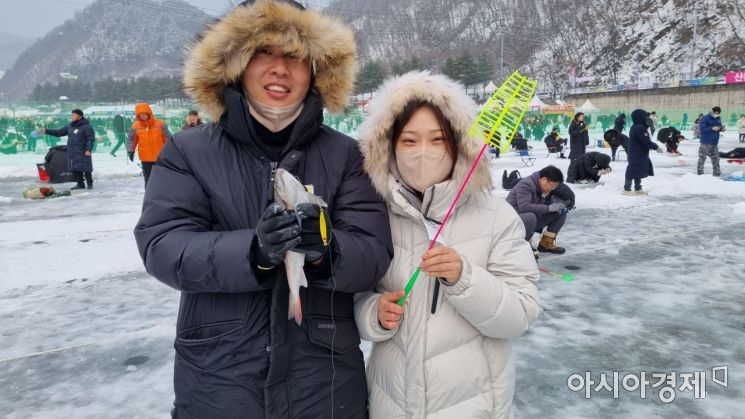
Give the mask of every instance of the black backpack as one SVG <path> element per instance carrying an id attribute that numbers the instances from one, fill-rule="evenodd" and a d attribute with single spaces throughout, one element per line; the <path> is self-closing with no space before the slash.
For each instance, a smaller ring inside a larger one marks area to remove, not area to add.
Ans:
<path id="1" fill-rule="evenodd" d="M 507 170 L 504 170 L 502 180 L 502 185 L 503 189 L 507 190 L 511 190 L 522 178 L 518 170 L 514 170 L 507 175 Z"/>

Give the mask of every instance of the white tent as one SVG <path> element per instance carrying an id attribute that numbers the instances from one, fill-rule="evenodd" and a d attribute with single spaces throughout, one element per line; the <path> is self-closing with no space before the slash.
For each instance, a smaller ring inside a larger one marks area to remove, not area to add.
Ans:
<path id="1" fill-rule="evenodd" d="M 546 106 L 546 102 L 545 104 L 538 96 L 534 96 L 529 105 L 529 109 L 532 110 L 539 110 Z"/>
<path id="2" fill-rule="evenodd" d="M 589 99 L 587 99 L 580 107 L 576 108 L 576 111 L 579 112 L 587 113 L 599 111 L 599 110 L 601 110 L 591 103 Z"/>
<path id="3" fill-rule="evenodd" d="M 494 81 L 489 81 L 489 83 L 484 87 L 484 91 L 485 93 L 490 95 L 497 91 L 497 86 L 492 82 Z"/>

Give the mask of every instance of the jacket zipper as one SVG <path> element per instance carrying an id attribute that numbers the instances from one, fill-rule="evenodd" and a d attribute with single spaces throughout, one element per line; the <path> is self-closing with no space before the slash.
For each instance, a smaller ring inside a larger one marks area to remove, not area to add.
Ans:
<path id="1" fill-rule="evenodd" d="M 274 196 L 275 182 L 276 174 L 278 163 L 273 161 L 270 163 L 271 173 L 270 171 L 269 193 L 268 198 L 269 196 L 270 202 L 274 200 Z"/>
<path id="2" fill-rule="evenodd" d="M 432 295 L 431 311 L 430 309 L 431 314 L 435 314 L 438 302 L 440 287 L 440 281 L 438 277 L 435 281 L 433 296 Z M 441 224 L 440 222 L 431 219 L 427 217 L 429 211 L 434 200 L 435 188 L 433 185 L 432 189 L 432 193 L 429 201 L 423 213 L 425 220 L 431 221 L 437 224 Z"/>

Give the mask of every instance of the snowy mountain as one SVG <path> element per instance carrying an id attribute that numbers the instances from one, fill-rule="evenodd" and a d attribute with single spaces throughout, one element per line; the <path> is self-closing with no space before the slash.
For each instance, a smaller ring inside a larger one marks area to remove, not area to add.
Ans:
<path id="1" fill-rule="evenodd" d="M 165 0 L 161 1 L 145 0 L 98 0 L 79 12 L 74 17 L 55 28 L 20 55 L 15 64 L 0 81 L 0 97 L 15 98 L 26 98 L 36 84 L 47 82 L 57 83 L 61 78 L 60 73 L 67 73 L 66 77 L 76 76 L 84 80 L 98 80 L 108 77 L 129 79 L 141 76 L 155 77 L 179 74 L 182 62 L 185 45 L 196 36 L 210 17 L 199 9 L 181 0 Z"/>
<path id="2" fill-rule="evenodd" d="M 10 68 L 23 51 L 29 47 L 34 42 L 32 39 L 28 39 L 5 33 L 0 33 L 0 75 L 4 71 Z"/>
<path id="3" fill-rule="evenodd" d="M 399 61 L 415 55 L 434 68 L 439 68 L 445 59 L 455 57 L 467 50 L 474 56 L 484 54 L 495 61 L 497 70 L 502 55 L 505 75 L 515 68 L 522 68 L 540 79 L 543 87 L 557 92 L 566 88 L 570 68 L 575 67 L 577 76 L 595 76 L 594 84 L 613 84 L 722 75 L 726 70 L 745 67 L 745 3 L 741 0 L 641 0 L 634 2 L 618 2 L 614 0 L 528 0 L 517 2 L 502 0 L 399 0 L 395 1 L 335 0 L 325 9 L 330 13 L 337 14 L 357 28 L 362 60 Z M 500 34 L 504 32 L 504 53 L 500 52 Z M 695 49 L 692 46 L 694 23 L 696 27 Z M 693 60 L 693 75 L 689 70 Z"/>

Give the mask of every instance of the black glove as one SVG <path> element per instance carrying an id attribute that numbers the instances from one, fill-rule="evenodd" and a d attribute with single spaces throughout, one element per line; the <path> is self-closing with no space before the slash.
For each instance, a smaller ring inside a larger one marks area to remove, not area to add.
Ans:
<path id="1" fill-rule="evenodd" d="M 295 212 L 300 220 L 302 240 L 295 250 L 306 254 L 306 262 L 315 262 L 327 253 L 331 239 L 332 225 L 326 209 L 311 203 L 305 203 L 296 205 Z M 323 215 L 323 222 L 320 220 Z"/>
<path id="2" fill-rule="evenodd" d="M 255 261 L 259 268 L 267 269 L 282 263 L 285 253 L 299 244 L 301 240 L 300 233 L 300 228 L 295 214 L 287 212 L 284 206 L 278 203 L 273 203 L 267 208 L 258 222 L 256 228 L 257 245 L 254 250 Z"/>
<path id="3" fill-rule="evenodd" d="M 133 161 L 134 157 L 134 152 L 128 152 L 127 154 L 130 161 Z"/>

